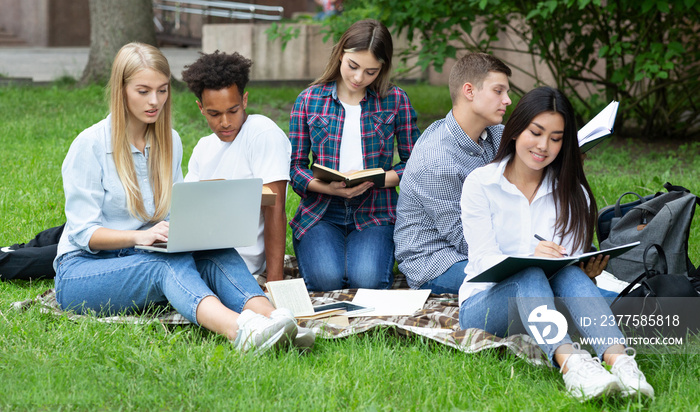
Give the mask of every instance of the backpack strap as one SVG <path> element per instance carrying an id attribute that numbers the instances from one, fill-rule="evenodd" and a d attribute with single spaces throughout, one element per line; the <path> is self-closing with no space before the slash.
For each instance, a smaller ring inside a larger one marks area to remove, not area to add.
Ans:
<path id="1" fill-rule="evenodd" d="M 645 201 L 643 197 L 637 193 L 635 192 L 630 191 L 622 194 L 618 199 L 615 205 L 614 209 L 615 217 L 622 217 L 623 215 L 621 207 L 621 202 L 623 198 L 627 195 L 634 195 L 638 197 L 640 201 L 640 204 L 644 202 Z"/>
<path id="2" fill-rule="evenodd" d="M 660 245 L 656 244 L 649 244 L 645 249 L 643 255 L 643 263 L 645 271 L 645 275 L 646 274 L 656 271 L 653 268 L 649 269 L 647 265 L 647 254 L 651 248 L 655 248 L 658 254 L 659 260 L 662 264 L 663 270 L 654 274 L 664 274 L 668 273 L 668 268 L 667 261 L 665 253 L 663 249 Z"/>
<path id="3" fill-rule="evenodd" d="M 657 244 L 652 244 L 647 246 L 643 254 L 644 272 L 626 286 L 614 300 L 610 306 L 612 306 L 623 297 L 627 296 L 636 285 L 640 283 L 646 278 L 650 278 L 668 272 L 665 253 L 662 247 Z M 654 268 L 649 269 L 647 265 L 647 254 L 651 248 L 656 248 L 659 258 L 659 260 L 663 262 L 663 272 L 657 272 Z"/>
<path id="4" fill-rule="evenodd" d="M 671 183 L 667 182 L 662 186 L 669 192 L 676 191 L 678 191 L 687 193 L 691 193 L 689 189 L 685 188 L 684 186 L 672 185 Z M 700 197 L 695 195 L 696 205 L 700 205 Z"/>
<path id="5" fill-rule="evenodd" d="M 669 192 L 674 191 L 678 191 L 690 193 L 690 190 L 682 186 L 673 185 L 669 182 L 667 182 L 662 186 Z"/>

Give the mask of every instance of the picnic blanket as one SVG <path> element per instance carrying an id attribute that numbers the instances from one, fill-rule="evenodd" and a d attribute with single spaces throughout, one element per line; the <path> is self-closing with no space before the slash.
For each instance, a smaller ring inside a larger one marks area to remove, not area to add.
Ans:
<path id="1" fill-rule="evenodd" d="M 347 326 L 329 324 L 322 319 L 299 321 L 300 325 L 313 329 L 321 339 L 332 339 L 341 338 L 379 328 L 392 328 L 400 335 L 420 335 L 466 353 L 474 353 L 487 349 L 505 349 L 533 364 L 540 365 L 548 364 L 542 352 L 535 342 L 527 335 L 514 335 L 503 338 L 497 337 L 479 329 L 471 329 L 463 330 L 459 328 L 458 315 L 459 309 L 455 294 L 430 295 L 423 309 L 410 316 L 351 317 Z M 13 303 L 15 309 L 27 309 L 37 305 L 42 312 L 68 317 L 73 320 L 85 320 L 108 323 L 128 323 L 135 324 L 158 323 L 166 325 L 186 325 L 191 323 L 177 312 L 173 310 L 151 315 L 126 315 L 103 317 L 88 315 L 82 315 L 71 312 L 62 311 L 57 303 L 54 289 L 50 289 L 35 298 Z M 329 292 L 310 292 L 311 301 L 315 304 L 352 300 L 356 291 L 353 288 Z"/>
<path id="2" fill-rule="evenodd" d="M 348 319 L 348 325 L 337 325 L 329 323 L 325 319 L 300 320 L 299 325 L 314 329 L 319 339 L 334 339 L 341 338 L 375 329 L 394 329 L 399 335 L 406 336 L 419 335 L 466 353 L 474 353 L 488 349 L 507 350 L 535 365 L 549 365 L 548 361 L 535 341 L 527 335 L 517 334 L 502 338 L 476 328 L 463 330 L 459 328 L 459 308 L 457 294 L 431 294 L 422 309 L 409 316 L 352 317 Z M 176 311 L 168 307 L 165 311 L 135 315 L 103 316 L 84 315 L 62 310 L 58 304 L 54 289 L 50 289 L 35 298 L 13 303 L 15 309 L 26 309 L 37 306 L 43 312 L 67 317 L 75 321 L 82 320 L 110 323 L 121 323 L 138 324 L 159 323 L 165 325 L 186 325 L 191 323 Z M 343 301 L 350 301 L 355 297 L 356 289 L 346 289 L 328 292 L 309 292 L 313 305 Z M 287 256 L 285 260 L 285 278 L 299 277 L 294 256 Z M 404 275 L 397 275 L 392 288 L 399 289 L 408 288 Z M 264 284 L 264 280 L 259 279 L 259 283 Z"/>

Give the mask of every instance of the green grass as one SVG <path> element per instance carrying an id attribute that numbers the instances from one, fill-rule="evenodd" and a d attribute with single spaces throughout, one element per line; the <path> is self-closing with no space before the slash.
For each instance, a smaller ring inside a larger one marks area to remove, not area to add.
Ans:
<path id="1" fill-rule="evenodd" d="M 418 338 L 398 337 L 390 331 L 377 331 L 336 341 L 320 340 L 310 354 L 302 355 L 292 351 L 268 354 L 256 358 L 235 352 L 224 338 L 194 327 L 165 327 L 158 325 L 113 325 L 67 319 L 41 313 L 35 308 L 22 313 L 8 308 L 11 302 L 33 297 L 54 285 L 50 281 L 0 282 L 0 410 L 340 410 L 571 410 L 699 410 L 700 355 L 638 355 L 638 361 L 657 391 L 656 401 L 605 399 L 581 405 L 565 396 L 561 379 L 555 370 L 530 365 L 505 352 L 491 351 L 470 355 Z M 48 87 L 2 87 L 0 91 L 0 246 L 30 239 L 36 232 L 64 221 L 60 166 L 71 142 L 80 131 L 103 118 L 108 112 L 100 87 L 76 89 L 64 82 Z M 666 180 L 700 193 L 698 143 L 680 147 L 647 145 L 615 138 L 590 152 L 585 166 L 600 207 L 614 202 L 623 191 L 634 190 L 644 195 L 658 191 Z M 185 146 L 184 171 L 196 140 L 210 132 L 190 93 L 178 89 L 173 93 L 174 123 Z M 292 103 L 301 89 L 250 87 L 249 112 L 270 115 L 286 132 Z M 418 113 L 421 130 L 450 111 L 448 88 L 412 85 L 404 87 Z M 691 235 L 691 260 L 700 264 L 700 218 L 696 216 Z M 291 219 L 299 198 L 289 189 L 287 213 Z"/>

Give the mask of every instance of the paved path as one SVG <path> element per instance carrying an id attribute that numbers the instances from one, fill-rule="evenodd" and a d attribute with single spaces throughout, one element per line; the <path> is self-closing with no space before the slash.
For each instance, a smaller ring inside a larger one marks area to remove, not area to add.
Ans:
<path id="1" fill-rule="evenodd" d="M 13 78 L 32 78 L 34 82 L 49 82 L 64 76 L 69 76 L 76 79 L 80 78 L 87 62 L 90 48 L 84 47 L 70 47 L 48 48 L 26 47 L 0 47 L 0 75 Z M 165 47 L 161 49 L 169 61 L 173 76 L 181 80 L 181 73 L 185 66 L 195 61 L 198 57 L 199 49 L 191 48 L 169 48 Z"/>

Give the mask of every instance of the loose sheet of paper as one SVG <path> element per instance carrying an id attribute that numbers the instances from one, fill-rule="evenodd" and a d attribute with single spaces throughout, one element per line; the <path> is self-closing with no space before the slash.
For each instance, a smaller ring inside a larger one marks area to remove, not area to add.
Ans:
<path id="1" fill-rule="evenodd" d="M 359 316 L 410 316 L 418 310 L 422 310 L 431 290 L 427 289 L 423 290 L 388 290 L 358 289 L 352 303 L 368 307 L 374 307 L 373 311 L 348 316 L 348 317 Z"/>

